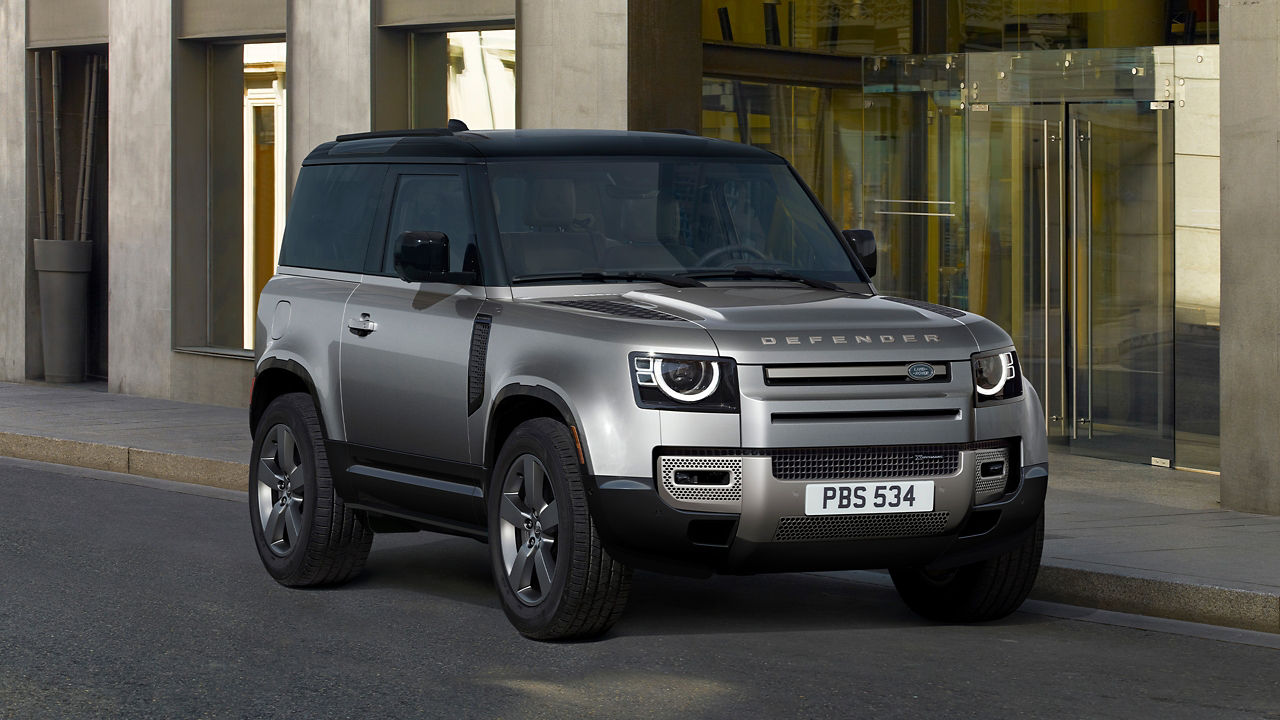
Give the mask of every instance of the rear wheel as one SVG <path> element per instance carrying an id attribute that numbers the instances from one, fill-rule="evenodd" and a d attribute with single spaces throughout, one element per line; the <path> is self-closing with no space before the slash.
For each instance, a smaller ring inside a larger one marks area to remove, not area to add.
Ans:
<path id="1" fill-rule="evenodd" d="M 488 522 L 492 570 L 505 613 L 516 628 L 527 637 L 542 640 L 572 639 L 602 634 L 622 615 L 629 591 L 631 572 L 627 566 L 612 559 L 603 548 L 588 509 L 575 447 L 566 427 L 553 419 L 541 418 L 524 422 L 511 433 L 500 453 L 488 486 Z"/>
<path id="2" fill-rule="evenodd" d="M 260 419 L 253 443 L 249 494 L 252 531 L 261 560 L 269 573 L 280 583 L 289 586 L 308 586 L 346 582 L 360 572 L 368 556 L 373 536 L 362 515 L 346 508 L 334 491 L 319 418 L 310 395 L 290 392 L 271 401 Z"/>
<path id="3" fill-rule="evenodd" d="M 1033 529 L 1022 543 L 1006 553 L 980 562 L 941 572 L 935 572 L 920 568 L 898 568 L 889 570 L 899 595 L 913 611 L 929 619 L 946 622 L 980 622 L 1002 618 L 1017 610 L 1028 596 L 1034 584 L 1040 564 L 1043 544 L 1044 516 L 1042 512 Z"/>

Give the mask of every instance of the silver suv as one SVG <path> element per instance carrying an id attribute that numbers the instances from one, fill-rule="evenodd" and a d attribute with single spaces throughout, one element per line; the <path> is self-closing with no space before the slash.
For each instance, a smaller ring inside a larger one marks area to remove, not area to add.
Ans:
<path id="1" fill-rule="evenodd" d="M 790 166 L 780 157 L 749 146 L 677 134 L 570 131 L 436 131 L 348 135 L 314 149 L 300 169 L 276 275 L 261 293 L 252 402 L 251 520 L 260 557 L 272 577 L 289 587 L 341 583 L 361 572 L 375 533 L 429 530 L 487 540 L 496 590 L 513 625 L 531 639 L 557 639 L 601 634 L 622 615 L 634 567 L 691 575 L 888 567 L 901 597 L 916 613 L 941 621 L 980 621 L 1007 616 L 1025 600 L 1039 568 L 1048 473 L 1043 410 L 1006 333 L 979 315 L 875 292 L 876 249 L 870 232 L 838 230 Z"/>

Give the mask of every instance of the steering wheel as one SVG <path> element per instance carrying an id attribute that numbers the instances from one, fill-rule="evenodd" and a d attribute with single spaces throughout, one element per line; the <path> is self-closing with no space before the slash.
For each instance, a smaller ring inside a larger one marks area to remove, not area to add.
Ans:
<path id="1" fill-rule="evenodd" d="M 734 244 L 717 248 L 706 253 L 699 258 L 696 263 L 696 267 L 706 267 L 711 264 L 713 260 L 717 260 L 723 256 L 728 256 L 734 253 L 740 253 L 744 256 L 754 256 L 756 259 L 768 261 L 768 257 L 761 251 L 753 247 L 743 244 Z"/>

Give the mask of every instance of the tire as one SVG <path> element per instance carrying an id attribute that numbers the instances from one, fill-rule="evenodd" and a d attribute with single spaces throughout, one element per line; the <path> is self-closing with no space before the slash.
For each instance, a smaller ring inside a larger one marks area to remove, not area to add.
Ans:
<path id="1" fill-rule="evenodd" d="M 489 543 L 494 581 L 507 617 L 521 634 L 535 640 L 563 640 L 596 636 L 608 630 L 622 614 L 630 591 L 631 568 L 611 558 L 603 547 L 588 508 L 580 466 L 572 439 L 563 423 L 543 417 L 524 422 L 513 431 L 501 449 L 487 488 Z"/>
<path id="2" fill-rule="evenodd" d="M 373 535 L 362 514 L 348 509 L 334 491 L 321 424 L 311 396 L 303 393 L 289 393 L 272 400 L 259 421 L 252 448 L 249 488 L 251 526 L 258 553 L 268 573 L 283 585 L 294 587 L 344 583 L 360 573 L 367 558 Z"/>
<path id="3" fill-rule="evenodd" d="M 1017 610 L 1028 596 L 1034 584 L 1040 565 L 1043 543 L 1044 515 L 1042 510 L 1032 530 L 1021 544 L 1004 554 L 942 573 L 932 573 L 921 568 L 899 568 L 889 570 L 900 597 L 914 612 L 928 619 L 944 622 L 981 622 L 1003 618 Z"/>

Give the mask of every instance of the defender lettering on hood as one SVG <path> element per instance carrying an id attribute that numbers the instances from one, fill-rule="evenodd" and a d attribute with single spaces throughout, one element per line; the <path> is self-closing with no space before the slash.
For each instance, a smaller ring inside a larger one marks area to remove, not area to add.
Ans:
<path id="1" fill-rule="evenodd" d="M 941 343 L 940 337 L 935 334 L 913 334 L 891 335 L 829 335 L 785 336 L 761 336 L 762 345 L 777 345 L 781 343 L 788 345 L 816 345 L 826 343 L 837 345 L 852 344 L 887 344 L 900 342 L 905 343 Z"/>

